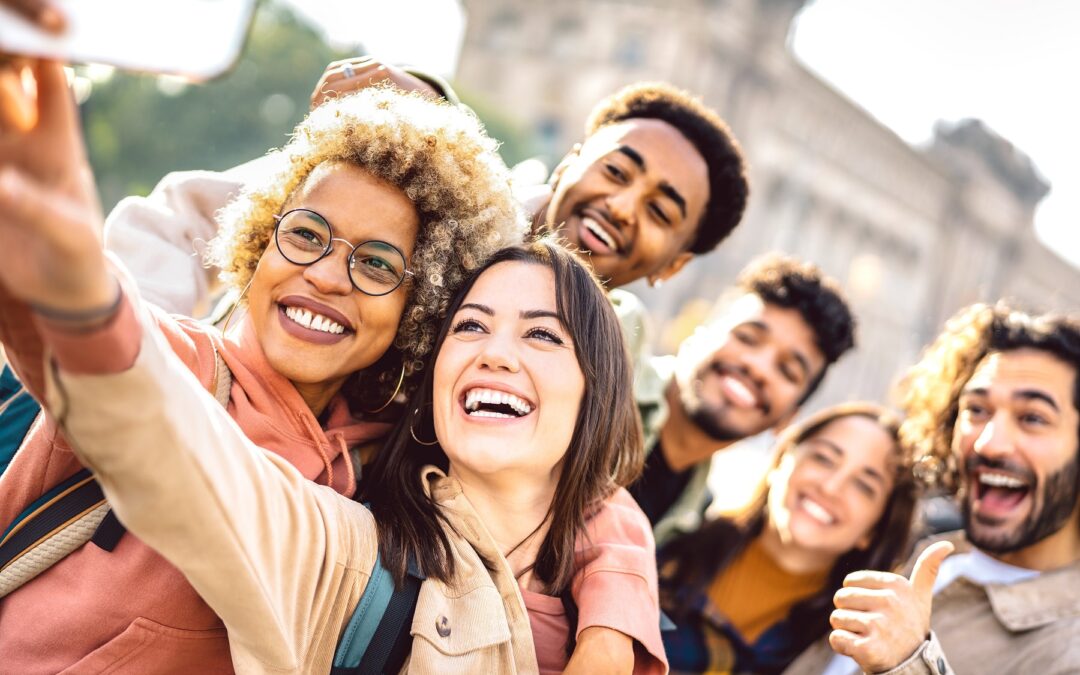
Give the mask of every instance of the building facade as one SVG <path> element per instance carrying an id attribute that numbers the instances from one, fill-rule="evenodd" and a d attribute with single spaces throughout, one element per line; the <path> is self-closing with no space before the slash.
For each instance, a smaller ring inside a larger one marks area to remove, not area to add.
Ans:
<path id="1" fill-rule="evenodd" d="M 697 93 L 729 122 L 751 165 L 752 196 L 745 220 L 717 252 L 695 261 L 658 291 L 642 285 L 634 288 L 649 306 L 658 327 L 657 352 L 670 351 L 690 326 L 701 320 L 750 257 L 771 250 L 782 250 L 815 262 L 846 285 L 860 321 L 858 351 L 844 358 L 813 401 L 815 407 L 853 398 L 884 399 L 897 375 L 915 359 L 946 318 L 963 305 L 1007 297 L 1033 309 L 1077 310 L 1080 273 L 1035 239 L 1032 215 L 1049 188 L 1027 157 L 976 119 L 938 126 L 929 147 L 912 147 L 800 63 L 790 50 L 788 37 L 805 0 L 577 0 L 462 0 L 468 21 L 457 77 L 462 88 L 477 93 L 531 132 L 546 160 L 553 162 L 582 137 L 586 115 L 596 101 L 626 84 L 642 80 L 664 80 Z"/>

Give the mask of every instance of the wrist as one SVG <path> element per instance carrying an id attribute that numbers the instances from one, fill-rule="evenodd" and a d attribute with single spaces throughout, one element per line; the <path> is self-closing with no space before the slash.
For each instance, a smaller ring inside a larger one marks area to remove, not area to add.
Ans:
<path id="1" fill-rule="evenodd" d="M 116 314 L 121 304 L 123 295 L 119 282 L 109 274 L 107 283 L 101 288 L 92 291 L 77 299 L 54 303 L 29 302 L 31 310 L 44 320 L 73 328 L 90 328 L 106 322 Z"/>

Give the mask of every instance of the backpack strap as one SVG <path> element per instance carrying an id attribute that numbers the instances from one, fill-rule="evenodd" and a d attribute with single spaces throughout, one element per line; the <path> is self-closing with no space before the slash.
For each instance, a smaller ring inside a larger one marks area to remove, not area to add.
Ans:
<path id="1" fill-rule="evenodd" d="M 424 577 L 414 559 L 410 556 L 407 574 L 403 586 L 395 587 L 392 575 L 385 567 L 379 554 L 363 594 L 338 644 L 330 675 L 380 675 L 384 673 L 398 673 L 411 650 L 411 621 Z"/>
<path id="2" fill-rule="evenodd" d="M 100 486 L 89 470 L 84 468 L 40 497 L 17 516 L 0 538 L 0 599 L 20 587 L 89 541 L 107 551 L 114 550 L 126 530 L 109 507 Z M 227 406 L 233 377 L 215 345 L 215 375 L 210 389 L 223 407 Z"/>

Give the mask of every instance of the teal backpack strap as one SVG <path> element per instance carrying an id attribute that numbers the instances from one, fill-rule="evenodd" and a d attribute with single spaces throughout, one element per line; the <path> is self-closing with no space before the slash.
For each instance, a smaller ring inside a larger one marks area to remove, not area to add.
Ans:
<path id="1" fill-rule="evenodd" d="M 411 557 L 404 585 L 395 588 L 392 574 L 386 569 L 378 555 L 366 588 L 338 644 L 330 675 L 380 675 L 384 673 L 398 673 L 411 649 L 411 621 L 424 577 Z"/>

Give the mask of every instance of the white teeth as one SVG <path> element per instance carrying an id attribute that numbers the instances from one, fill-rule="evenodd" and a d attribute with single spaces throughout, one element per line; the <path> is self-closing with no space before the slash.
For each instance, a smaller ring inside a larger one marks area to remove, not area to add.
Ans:
<path id="1" fill-rule="evenodd" d="M 285 313 L 288 318 L 301 325 L 312 330 L 334 334 L 340 334 L 344 332 L 343 326 L 324 316 L 313 313 L 306 309 L 289 306 L 285 308 Z"/>
<path id="2" fill-rule="evenodd" d="M 800 503 L 801 506 L 811 517 L 825 525 L 830 525 L 834 523 L 835 519 L 828 511 L 818 504 L 808 498 L 803 498 Z"/>
<path id="3" fill-rule="evenodd" d="M 531 412 L 533 408 L 528 402 L 512 394 L 484 388 L 477 388 L 467 391 L 465 399 L 465 409 L 472 415 L 490 417 L 512 417 L 505 414 L 478 410 L 480 404 L 505 405 L 509 406 L 522 416 Z"/>
<path id="4" fill-rule="evenodd" d="M 594 219 L 590 217 L 586 217 L 581 220 L 587 229 L 614 251 L 619 250 L 614 240 L 608 232 Z"/>
<path id="5" fill-rule="evenodd" d="M 981 473 L 979 476 L 979 481 L 981 484 L 993 487 L 1001 487 L 1017 489 L 1026 487 L 1026 483 L 1014 477 L 1006 475 L 993 473 Z"/>

